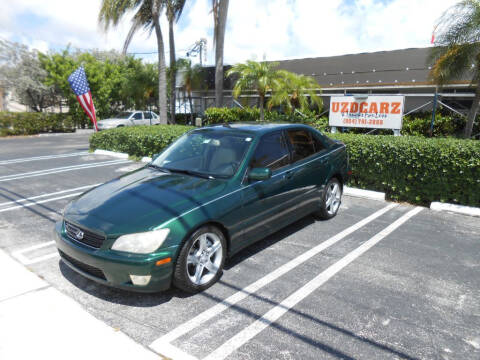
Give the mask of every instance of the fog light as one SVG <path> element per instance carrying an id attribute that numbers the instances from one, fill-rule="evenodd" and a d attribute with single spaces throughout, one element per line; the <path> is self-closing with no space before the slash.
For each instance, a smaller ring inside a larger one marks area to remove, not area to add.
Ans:
<path id="1" fill-rule="evenodd" d="M 143 286 L 147 285 L 149 282 L 151 278 L 151 275 L 144 276 L 134 275 L 130 275 L 131 280 L 134 285 Z"/>

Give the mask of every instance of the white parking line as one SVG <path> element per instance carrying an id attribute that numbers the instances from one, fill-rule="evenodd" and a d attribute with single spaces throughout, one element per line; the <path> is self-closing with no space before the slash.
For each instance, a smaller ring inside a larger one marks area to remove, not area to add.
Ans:
<path id="1" fill-rule="evenodd" d="M 84 164 L 72 166 L 63 167 L 47 169 L 43 170 L 17 174 L 1 176 L 0 178 L 0 182 L 8 181 L 39 176 L 47 175 L 69 171 L 72 171 L 97 167 L 114 165 L 128 163 L 131 161 L 127 160 L 112 160 L 108 161 L 88 164 Z"/>
<path id="2" fill-rule="evenodd" d="M 0 213 L 17 209 L 35 206 L 41 204 L 49 202 L 63 199 L 76 196 L 81 194 L 84 192 L 77 192 L 75 193 L 66 195 L 52 198 L 40 201 L 32 202 L 34 203 L 23 204 L 6 208 L 0 210 Z"/>
<path id="3" fill-rule="evenodd" d="M 70 153 L 66 154 L 50 155 L 41 156 L 25 158 L 20 158 L 0 161 L 0 165 L 5 165 L 9 164 L 26 162 L 44 160 L 60 158 L 73 157 L 77 156 L 88 155 L 89 153 L 85 151 L 83 152 Z"/>
<path id="4" fill-rule="evenodd" d="M 26 253 L 43 248 L 54 245 L 56 241 L 50 241 L 45 243 L 39 244 L 13 252 L 11 255 L 23 264 L 25 265 L 29 265 L 43 261 L 52 258 L 59 256 L 58 253 L 59 252 L 51 253 L 35 258 L 29 258 L 24 255 Z"/>
<path id="5" fill-rule="evenodd" d="M 0 207 L 3 206 L 7 205 L 18 204 L 40 198 L 42 198 L 66 193 L 76 191 L 90 188 L 95 187 L 102 184 L 103 183 L 100 183 L 96 184 L 90 185 L 69 189 L 51 193 L 34 196 L 26 198 L 23 198 L 7 202 L 1 203 L 0 202 Z"/>
<path id="6" fill-rule="evenodd" d="M 388 205 L 325 241 L 297 257 L 239 291 L 235 293 L 223 301 L 206 310 L 195 317 L 182 324 L 168 333 L 153 342 L 149 347 L 160 353 L 163 346 L 184 335 L 215 316 L 221 313 L 273 281 L 277 279 L 334 244 L 376 219 L 390 210 L 399 205 L 393 203 Z"/>
<path id="7" fill-rule="evenodd" d="M 420 207 L 416 207 L 398 219 L 383 230 L 352 251 L 322 272 L 313 279 L 289 296 L 278 305 L 273 308 L 260 318 L 243 330 L 231 338 L 203 359 L 204 360 L 223 360 L 233 352 L 277 320 L 294 306 L 308 296 L 314 291 L 324 284 L 336 274 L 360 256 L 366 252 L 399 227 L 422 210 Z"/>

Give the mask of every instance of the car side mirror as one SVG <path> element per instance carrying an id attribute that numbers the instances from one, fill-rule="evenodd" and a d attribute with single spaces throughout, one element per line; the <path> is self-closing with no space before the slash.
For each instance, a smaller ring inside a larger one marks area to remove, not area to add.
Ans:
<path id="1" fill-rule="evenodd" d="M 249 180 L 256 181 L 266 180 L 270 178 L 271 178 L 271 170 L 268 168 L 254 168 L 249 171 L 248 178 Z"/>

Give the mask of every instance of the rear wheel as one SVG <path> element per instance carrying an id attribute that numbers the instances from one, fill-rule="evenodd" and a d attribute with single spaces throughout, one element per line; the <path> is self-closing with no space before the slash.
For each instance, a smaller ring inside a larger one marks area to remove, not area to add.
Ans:
<path id="1" fill-rule="evenodd" d="M 212 226 L 205 226 L 196 231 L 183 246 L 176 264 L 173 280 L 174 285 L 182 290 L 193 293 L 205 290 L 216 282 L 221 275 L 225 260 L 226 252 L 226 241 L 222 232 L 218 229 Z"/>
<path id="2" fill-rule="evenodd" d="M 342 191 L 342 186 L 337 178 L 333 178 L 329 180 L 326 186 L 321 200 L 320 209 L 315 213 L 319 218 L 324 219 L 329 219 L 334 217 L 337 213 L 341 203 Z"/>

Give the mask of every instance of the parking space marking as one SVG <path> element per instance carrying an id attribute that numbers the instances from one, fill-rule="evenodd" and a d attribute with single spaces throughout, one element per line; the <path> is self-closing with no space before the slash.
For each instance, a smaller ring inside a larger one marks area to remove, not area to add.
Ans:
<path id="1" fill-rule="evenodd" d="M 184 335 L 220 313 L 256 292 L 268 284 L 282 276 L 324 250 L 376 219 L 390 210 L 399 205 L 392 203 L 379 210 L 311 249 L 307 251 L 254 282 L 230 296 L 226 299 L 201 313 L 195 317 L 187 321 L 150 344 L 150 348 L 158 352 L 161 352 L 162 347 L 167 345 L 179 337 Z"/>
<path id="2" fill-rule="evenodd" d="M 66 193 L 90 188 L 101 185 L 103 183 L 97 183 L 99 184 L 88 185 L 80 187 L 69 189 L 51 193 L 34 196 L 26 198 L 23 198 L 7 202 L 1 203 L 0 202 L 0 207 L 7 205 L 17 204 L 17 205 L 24 202 L 31 201 L 37 199 Z"/>
<path id="3" fill-rule="evenodd" d="M 4 160 L 0 161 L 0 165 L 4 165 L 18 163 L 34 161 L 53 159 L 80 156 L 87 155 L 90 153 L 86 151 L 82 152 L 78 152 L 65 154 L 51 155 L 33 157 L 25 158 L 20 158 L 8 160 Z"/>
<path id="4" fill-rule="evenodd" d="M 45 243 L 39 244 L 13 252 L 11 255 L 23 264 L 28 265 L 34 264 L 49 259 L 59 256 L 58 252 L 52 253 L 47 254 L 39 257 L 34 258 L 30 258 L 24 255 L 27 253 L 36 250 L 54 245 L 56 241 L 50 241 Z"/>
<path id="5" fill-rule="evenodd" d="M 84 192 L 77 192 L 75 193 L 66 195 L 52 198 L 44 200 L 34 202 L 26 204 L 23 204 L 6 208 L 0 210 L 0 213 L 17 209 L 35 206 L 41 204 L 45 203 L 59 200 L 76 196 L 80 195 Z"/>
<path id="6" fill-rule="evenodd" d="M 381 231 L 322 272 L 313 279 L 289 296 L 278 305 L 273 308 L 260 318 L 240 332 L 228 340 L 207 356 L 202 360 L 223 360 L 233 352 L 277 320 L 294 306 L 311 294 L 349 264 L 369 250 L 411 218 L 424 209 L 420 207 L 417 207 L 405 214 Z"/>
<path id="7" fill-rule="evenodd" d="M 53 174 L 70 171 L 106 166 L 128 163 L 132 161 L 126 160 L 111 160 L 109 161 L 85 164 L 55 168 L 42 170 L 30 172 L 17 174 L 1 176 L 0 178 L 0 182 L 8 181 L 33 177 L 46 175 Z"/>

